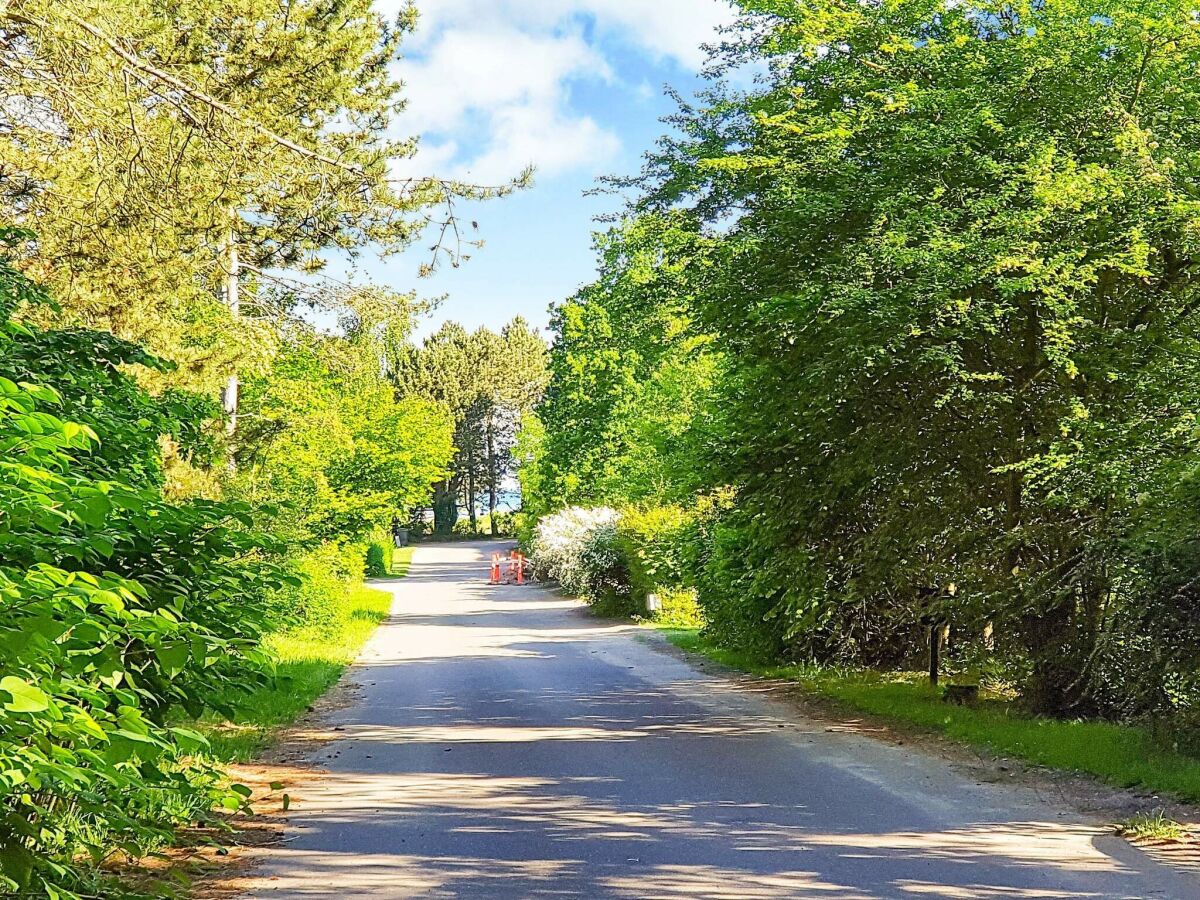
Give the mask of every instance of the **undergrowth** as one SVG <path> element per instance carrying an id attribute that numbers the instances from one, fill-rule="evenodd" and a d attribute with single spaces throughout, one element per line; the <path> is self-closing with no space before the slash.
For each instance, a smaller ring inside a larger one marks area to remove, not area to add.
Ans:
<path id="1" fill-rule="evenodd" d="M 275 660 L 275 679 L 271 684 L 238 698 L 235 715 L 225 720 L 210 717 L 201 724 L 210 742 L 212 755 L 223 762 L 249 761 L 264 748 L 277 730 L 292 723 L 335 683 L 379 624 L 388 614 L 392 598 L 390 593 L 363 585 L 348 591 L 333 620 L 326 624 L 294 628 L 269 635 L 264 642 L 264 648 Z"/>

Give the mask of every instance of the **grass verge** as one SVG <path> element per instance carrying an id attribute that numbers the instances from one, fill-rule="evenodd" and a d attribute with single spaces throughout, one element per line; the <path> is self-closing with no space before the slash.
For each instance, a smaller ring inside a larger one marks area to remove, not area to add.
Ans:
<path id="1" fill-rule="evenodd" d="M 412 545 L 398 548 L 394 552 L 391 576 L 397 578 L 404 577 L 407 573 L 411 564 L 415 548 Z"/>
<path id="2" fill-rule="evenodd" d="M 210 742 L 213 756 L 226 762 L 243 762 L 253 759 L 268 743 L 277 730 L 290 724 L 334 684 L 390 610 L 391 593 L 360 585 L 350 590 L 344 608 L 334 625 L 302 627 L 268 635 L 263 648 L 275 658 L 277 676 L 274 682 L 249 694 L 241 701 L 234 717 L 229 720 L 208 719 L 200 723 Z M 411 557 L 411 549 L 404 562 L 404 572 Z"/>
<path id="3" fill-rule="evenodd" d="M 870 672 L 840 672 L 805 666 L 771 664 L 712 645 L 695 629 L 664 628 L 665 635 L 675 646 L 706 656 L 732 668 L 765 677 L 794 681 L 809 692 L 848 710 L 870 714 L 898 728 L 938 733 L 955 741 L 1001 755 L 1052 768 L 1089 774 L 1120 787 L 1139 787 L 1156 792 L 1166 792 L 1188 802 L 1200 802 L 1200 760 L 1163 749 L 1140 727 L 1100 722 L 1051 720 L 1024 715 L 1009 702 L 984 698 L 975 708 L 944 704 L 939 693 L 925 685 Z"/>

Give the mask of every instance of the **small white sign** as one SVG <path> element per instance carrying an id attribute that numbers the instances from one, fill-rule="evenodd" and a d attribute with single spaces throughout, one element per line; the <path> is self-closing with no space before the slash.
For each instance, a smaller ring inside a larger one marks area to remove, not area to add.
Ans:
<path id="1" fill-rule="evenodd" d="M 646 597 L 645 605 L 648 612 L 657 612 L 662 610 L 662 602 L 660 597 L 654 593 L 648 593 Z"/>

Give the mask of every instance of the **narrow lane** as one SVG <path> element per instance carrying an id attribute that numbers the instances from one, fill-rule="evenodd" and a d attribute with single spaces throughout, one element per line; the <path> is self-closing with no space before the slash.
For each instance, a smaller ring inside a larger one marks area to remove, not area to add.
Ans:
<path id="1" fill-rule="evenodd" d="M 949 898 L 1200 897 L 1200 891 L 1116 839 L 1016 788 L 975 785 L 919 754 L 807 723 L 776 702 L 706 674 L 636 638 L 636 628 L 593 620 L 577 605 L 543 589 L 486 585 L 486 560 L 494 545 L 452 544 L 420 547 L 407 579 L 387 585 L 396 594 L 393 612 L 348 677 L 361 686 L 352 706 L 329 715 L 323 725 L 339 732 L 312 761 L 329 772 L 294 805 L 287 843 L 260 853 L 250 896 L 258 898 L 357 897 L 506 897 Z"/>

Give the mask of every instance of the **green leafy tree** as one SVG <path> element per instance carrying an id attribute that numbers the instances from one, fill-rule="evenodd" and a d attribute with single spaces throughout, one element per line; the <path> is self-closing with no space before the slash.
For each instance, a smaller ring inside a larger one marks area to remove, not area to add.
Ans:
<path id="1" fill-rule="evenodd" d="M 546 384 L 546 342 L 519 316 L 497 333 L 483 327 L 470 334 L 460 324 L 449 322 L 417 347 L 407 343 L 391 344 L 389 370 L 401 396 L 425 397 L 447 405 L 454 417 L 455 457 L 450 476 L 436 488 L 434 500 L 435 528 L 442 533 L 453 528 L 460 503 L 467 509 L 472 531 L 477 531 L 477 509 L 480 496 L 486 494 L 493 534 L 496 528 L 496 512 L 502 484 L 513 470 L 513 451 L 521 419 L 537 402 Z"/>
<path id="2" fill-rule="evenodd" d="M 131 368 L 159 374 L 172 368 L 137 345 L 103 332 L 71 330 L 30 331 L 21 341 L 10 345 L 0 364 L 0 374 L 17 383 L 35 381 L 53 385 L 59 399 L 59 415 L 107 436 L 106 441 L 75 450 L 75 471 L 99 478 L 117 478 L 131 484 L 161 484 L 164 478 L 160 441 L 171 438 L 177 453 L 184 453 L 199 463 L 213 464 L 218 453 L 212 433 L 205 423 L 219 415 L 219 406 L 207 397 L 169 389 L 154 397 L 146 392 L 130 373 Z"/>
<path id="3" fill-rule="evenodd" d="M 400 395 L 423 397 L 442 404 L 450 411 L 454 421 L 455 462 L 448 476 L 436 484 L 432 501 L 435 529 L 439 532 L 449 532 L 457 522 L 459 503 L 466 481 L 464 469 L 474 468 L 461 463 L 464 445 L 474 450 L 474 443 L 466 433 L 465 424 L 468 412 L 475 401 L 475 378 L 467 348 L 470 336 L 458 323 L 448 322 L 424 341 L 419 348 L 409 343 L 404 335 L 398 343 L 393 339 L 388 348 L 389 370 Z"/>
<path id="4" fill-rule="evenodd" d="M 668 503 L 688 498 L 704 484 L 701 450 L 709 416 L 707 400 L 721 366 L 708 338 L 694 322 L 695 291 L 709 273 L 708 243 L 682 215 L 642 217 L 597 238 L 601 277 L 556 309 L 552 327 L 555 337 L 550 357 L 551 381 L 544 401 L 537 410 L 547 434 L 538 452 L 538 490 L 528 498 L 543 514 L 568 504 Z"/>
<path id="5" fill-rule="evenodd" d="M 247 382 L 244 400 L 245 424 L 234 491 L 254 503 L 280 507 L 272 516 L 275 529 L 299 547 L 327 541 L 363 539 L 372 529 L 386 528 L 411 508 L 428 502 L 434 484 L 442 480 L 452 456 L 452 421 L 445 405 L 418 397 L 397 399 L 392 385 L 380 375 L 379 346 L 370 340 L 299 333 L 284 347 L 270 373 Z"/>
<path id="6" fill-rule="evenodd" d="M 214 393 L 231 371 L 257 372 L 273 347 L 272 330 L 264 319 L 288 312 L 263 303 L 254 288 L 278 269 L 319 269 L 323 248 L 354 250 L 369 243 L 389 251 L 406 246 L 433 220 L 451 221 L 449 199 L 458 196 L 484 197 L 496 192 L 432 178 L 395 178 L 391 168 L 414 153 L 416 142 L 387 136 L 401 97 L 390 67 L 416 17 L 410 6 L 389 23 L 366 1 L 185 0 L 167 5 L 141 0 L 97 4 L 81 0 L 13 0 L 0 8 L 0 92 L 6 99 L 0 118 L 0 214 L 39 231 L 38 256 L 27 263 L 28 270 L 54 287 L 68 321 L 113 332 L 181 365 L 170 375 L 173 383 Z M 245 290 L 240 318 L 223 291 L 239 271 Z M 457 260 L 461 247 L 438 245 Z"/>
<path id="7" fill-rule="evenodd" d="M 686 206 L 723 237 L 721 274 L 697 305 L 731 369 L 722 393 L 721 480 L 739 488 L 728 553 L 713 561 L 712 601 L 756 610 L 750 618 L 796 652 L 884 661 L 905 653 L 926 617 L 950 617 L 969 634 L 992 622 L 1001 649 L 1026 677 L 1026 698 L 1037 709 L 1056 712 L 1123 711 L 1134 690 L 1134 673 L 1114 674 L 1122 659 L 1190 660 L 1196 643 L 1177 629 L 1164 649 L 1137 610 L 1146 594 L 1192 605 L 1192 589 L 1155 585 L 1165 571 L 1176 586 L 1193 584 L 1188 483 L 1195 466 L 1197 133 L 1190 123 L 1198 98 L 1189 74 L 1200 56 L 1200 37 L 1187 4 L 1134 2 L 1117 8 L 1076 0 L 1024 3 L 796 4 L 746 0 L 740 40 L 729 42 L 727 63 L 765 62 L 764 82 L 747 95 L 718 91 L 679 114 L 684 136 L 664 143 L 646 171 L 647 209 Z M 1187 526 L 1173 532 L 1154 526 L 1165 515 Z M 1163 679 L 1149 674 L 1150 693 L 1163 697 Z"/>
<path id="8" fill-rule="evenodd" d="M 1197 610 L 1196 504 L 1197 290 L 1196 92 L 1188 74 L 1200 59 L 1200 34 L 1185 3 L 1136 2 L 1116 9 L 1088 2 L 839 4 L 743 0 L 741 23 L 715 59 L 717 74 L 749 63 L 762 77 L 746 92 L 718 85 L 681 109 L 641 175 L 617 185 L 643 189 L 629 222 L 601 240 L 601 278 L 557 310 L 548 394 L 525 447 L 523 479 L 545 513 L 569 503 L 662 504 L 711 493 L 715 502 L 704 516 L 699 593 L 714 637 L 759 651 L 858 664 L 909 663 L 930 625 L 951 621 L 959 653 L 993 653 L 1039 712 L 1125 715 L 1195 706 L 1200 645 L 1189 625 Z"/>
<path id="9" fill-rule="evenodd" d="M 483 375 L 481 397 L 478 401 L 480 416 L 476 429 L 481 435 L 483 447 L 483 484 L 486 490 L 490 529 L 493 536 L 498 534 L 498 502 L 502 486 L 515 472 L 515 450 L 523 422 L 540 399 L 548 382 L 548 359 L 546 341 L 519 316 L 504 326 L 498 336 L 485 332 L 478 333 L 476 338 L 481 349 L 480 371 Z"/>

